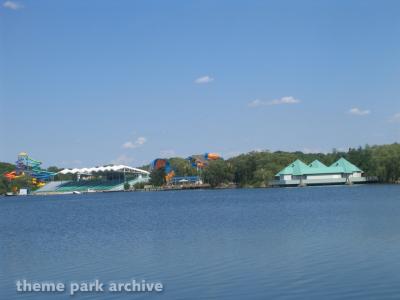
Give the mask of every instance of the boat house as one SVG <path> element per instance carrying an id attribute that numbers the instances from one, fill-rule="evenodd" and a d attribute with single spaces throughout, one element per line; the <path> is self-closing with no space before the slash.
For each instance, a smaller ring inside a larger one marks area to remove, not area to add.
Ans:
<path id="1" fill-rule="evenodd" d="M 298 159 L 283 169 L 275 175 L 276 179 L 270 184 L 277 186 L 295 186 L 318 185 L 365 183 L 366 179 L 363 175 L 363 171 L 345 159 L 341 158 L 328 167 L 321 162 L 317 160 L 308 165 Z"/>

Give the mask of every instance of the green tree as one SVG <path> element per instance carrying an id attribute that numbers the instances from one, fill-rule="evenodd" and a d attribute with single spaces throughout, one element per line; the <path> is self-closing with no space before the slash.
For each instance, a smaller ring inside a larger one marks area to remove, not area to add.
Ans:
<path id="1" fill-rule="evenodd" d="M 165 184 L 166 182 L 166 178 L 165 180 L 166 173 L 164 168 L 159 168 L 161 169 L 153 169 L 150 174 L 150 183 L 155 186 L 161 186 Z"/>
<path id="2" fill-rule="evenodd" d="M 253 182 L 254 180 L 254 186 L 259 187 L 266 187 L 270 181 L 274 178 L 274 174 L 271 170 L 264 168 L 258 168 L 254 173 L 254 177 Z"/>
<path id="3" fill-rule="evenodd" d="M 0 195 L 4 194 L 11 191 L 11 183 L 9 180 L 4 177 L 4 174 L 15 170 L 15 165 L 8 163 L 0 162 Z"/>
<path id="4" fill-rule="evenodd" d="M 233 181 L 234 175 L 231 167 L 226 161 L 222 160 L 217 160 L 215 161 L 211 161 L 207 167 L 203 170 L 202 177 L 204 182 L 209 184 L 213 187 L 219 186 L 220 185 L 224 183 L 228 183 Z"/>
<path id="5" fill-rule="evenodd" d="M 190 162 L 186 159 L 176 157 L 174 158 L 170 158 L 169 161 L 171 167 L 174 171 L 176 176 L 192 176 L 197 175 L 197 173 L 196 169 L 191 166 Z"/>
<path id="6" fill-rule="evenodd" d="M 9 185 L 11 191 L 17 191 L 22 188 L 26 188 L 30 190 L 34 190 L 38 188 L 32 183 L 32 179 L 30 176 L 24 175 L 24 176 L 17 178 L 11 181 Z"/>
<path id="7" fill-rule="evenodd" d="M 0 177 L 0 195 L 4 194 L 10 191 L 10 183 L 6 178 L 2 177 L 1 179 Z"/>
<path id="8" fill-rule="evenodd" d="M 134 189 L 143 189 L 146 184 L 145 182 L 139 182 L 133 185 Z"/>
<path id="9" fill-rule="evenodd" d="M 127 182 L 125 182 L 124 185 L 124 190 L 126 191 L 130 189 L 131 187 L 129 183 Z"/>

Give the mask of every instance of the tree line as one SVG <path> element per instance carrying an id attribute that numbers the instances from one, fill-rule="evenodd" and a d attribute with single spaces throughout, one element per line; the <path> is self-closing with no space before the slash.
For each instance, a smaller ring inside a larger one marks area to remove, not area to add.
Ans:
<path id="1" fill-rule="evenodd" d="M 317 159 L 329 166 L 339 158 L 343 157 L 363 170 L 366 176 L 376 176 L 379 182 L 386 183 L 392 183 L 399 182 L 400 178 L 400 144 L 394 143 L 395 144 L 368 146 L 355 148 L 351 148 L 347 151 L 339 151 L 334 149 L 329 153 L 311 153 L 278 151 L 272 152 L 267 150 L 263 151 L 254 151 L 224 160 L 210 161 L 209 165 L 198 173 L 196 169 L 192 167 L 188 160 L 176 157 L 170 159 L 170 164 L 176 176 L 190 176 L 197 175 L 201 176 L 203 182 L 207 183 L 214 187 L 230 184 L 235 184 L 240 187 L 263 187 L 267 186 L 269 182 L 275 178 L 275 174 L 295 160 L 300 159 L 306 163 L 310 163 L 314 160 Z M 35 188 L 27 176 L 9 182 L 2 174 L 15 170 L 15 165 L 7 163 L 0 163 L 0 194 L 15 190 L 21 187 Z M 151 176 L 151 183 L 156 186 L 160 186 L 165 184 L 165 171 L 161 169 L 152 171 Z M 70 180 L 71 175 L 57 175 L 55 180 Z M 56 167 L 49 167 L 48 170 L 55 172 L 61 170 Z M 143 166 L 145 170 L 150 166 Z"/>
<path id="2" fill-rule="evenodd" d="M 207 167 L 199 173 L 203 181 L 214 187 L 233 183 L 240 187 L 266 187 L 279 171 L 298 158 L 308 164 L 317 159 L 329 166 L 341 157 L 343 157 L 363 170 L 366 176 L 372 176 L 377 177 L 378 181 L 384 183 L 394 183 L 400 181 L 400 144 L 395 143 L 388 145 L 381 145 L 371 146 L 367 145 L 363 147 L 351 148 L 347 151 L 339 151 L 334 149 L 329 153 L 311 153 L 278 151 L 272 152 L 267 150 L 263 151 L 255 151 L 224 160 L 210 161 Z M 188 176 L 195 175 L 196 170 L 192 168 L 187 160 L 180 158 L 175 158 L 170 160 L 171 167 L 174 169 L 177 176 Z M 166 182 L 161 177 L 165 174 L 159 170 L 152 173 L 152 183 L 156 185 L 161 185 Z"/>

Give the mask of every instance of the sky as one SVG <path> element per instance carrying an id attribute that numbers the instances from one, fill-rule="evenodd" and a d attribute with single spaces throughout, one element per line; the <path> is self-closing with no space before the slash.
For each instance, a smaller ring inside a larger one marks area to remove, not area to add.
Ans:
<path id="1" fill-rule="evenodd" d="M 87 167 L 112 163 L 140 166 L 158 157 L 185 156 L 207 152 L 218 152 L 225 158 L 254 150 L 322 152 L 359 146 L 400 142 L 400 1 L 327 1 L 323 0 L 281 1 L 227 1 L 219 0 L 179 1 L 25 0 L 0 1 L 0 161 L 14 162 L 18 153 L 24 151 L 47 166 L 72 167 Z"/>

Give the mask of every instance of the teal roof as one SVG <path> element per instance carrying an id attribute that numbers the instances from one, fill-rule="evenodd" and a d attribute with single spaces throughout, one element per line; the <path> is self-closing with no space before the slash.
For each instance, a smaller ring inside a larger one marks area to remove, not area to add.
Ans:
<path id="1" fill-rule="evenodd" d="M 327 167 L 327 166 L 318 160 L 314 160 L 310 165 L 309 163 L 309 167 L 316 168 L 322 168 Z"/>
<path id="2" fill-rule="evenodd" d="M 318 160 L 314 160 L 308 167 L 311 168 L 307 170 L 302 174 L 327 174 L 342 173 L 342 170 L 335 167 L 328 167 L 324 164 Z"/>
<path id="3" fill-rule="evenodd" d="M 285 175 L 292 175 L 297 176 L 297 175 L 320 174 L 336 174 L 345 173 L 347 174 L 355 172 L 361 172 L 363 171 L 343 158 L 341 158 L 332 165 L 328 167 L 321 162 L 317 160 L 313 161 L 310 165 L 306 165 L 305 163 L 298 159 L 280 171 L 276 176 Z"/>
<path id="4" fill-rule="evenodd" d="M 363 171 L 345 159 L 344 158 L 340 158 L 340 159 L 331 165 L 331 167 L 339 167 L 343 169 L 345 174 L 346 173 L 361 172 Z"/>
<path id="5" fill-rule="evenodd" d="M 292 163 L 278 173 L 276 176 L 282 175 L 286 174 L 285 175 L 291 174 L 292 175 L 300 175 L 305 174 L 303 173 L 308 171 L 306 170 L 310 168 L 305 164 L 305 163 L 298 159 Z"/>

